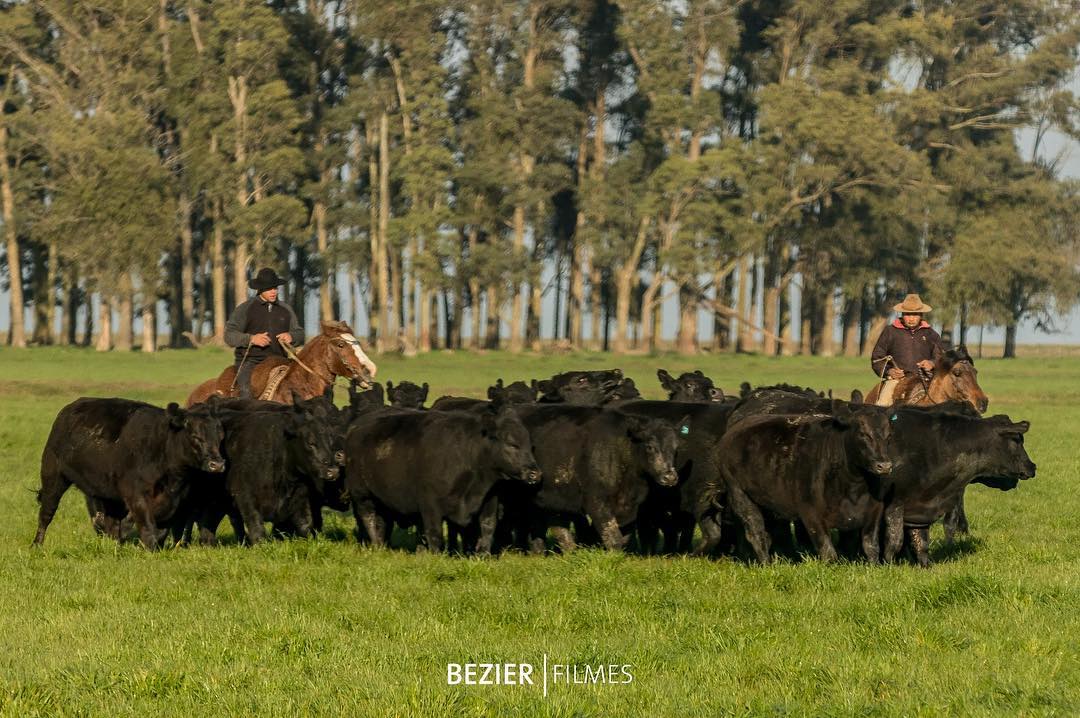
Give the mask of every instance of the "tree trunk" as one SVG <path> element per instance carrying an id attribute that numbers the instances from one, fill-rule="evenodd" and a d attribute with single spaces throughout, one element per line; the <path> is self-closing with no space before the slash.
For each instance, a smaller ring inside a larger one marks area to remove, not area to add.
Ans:
<path id="1" fill-rule="evenodd" d="M 642 296 L 642 320 L 641 343 L 651 351 L 656 351 L 658 342 L 658 327 L 657 316 L 659 312 L 659 302 L 657 298 L 663 284 L 663 276 L 657 271 L 654 275 L 653 280 L 646 288 Z"/>
<path id="2" fill-rule="evenodd" d="M 813 320 L 816 309 L 812 291 L 804 277 L 804 282 L 801 294 L 800 309 L 800 336 L 799 353 L 805 356 L 813 355 L 814 345 L 814 333 Z"/>
<path id="3" fill-rule="evenodd" d="M 698 306 L 696 293 L 696 289 L 685 283 L 680 285 L 679 292 L 679 304 L 680 318 L 677 337 L 677 353 L 687 355 L 696 353 L 697 347 L 696 343 L 697 327 L 697 310 Z"/>
<path id="4" fill-rule="evenodd" d="M 730 317 L 714 311 L 713 322 L 713 336 L 712 347 L 714 351 L 726 351 L 733 348 L 734 344 L 731 339 L 731 326 Z M 719 304 L 730 307 L 732 302 L 732 297 L 734 285 L 732 271 L 728 271 L 726 274 L 714 273 L 714 292 L 716 300 Z"/>
<path id="5" fill-rule="evenodd" d="M 9 299 L 10 307 L 9 344 L 14 347 L 22 348 L 26 347 L 23 287 L 20 250 L 18 245 L 12 172 L 7 153 L 7 143 L 8 131 L 6 125 L 0 124 L 0 197 L 2 197 L 2 213 L 6 244 L 7 259 L 10 281 Z M 13 77 L 13 70 L 9 68 L 8 78 Z"/>
<path id="6" fill-rule="evenodd" d="M 57 344 L 56 313 L 56 292 L 59 279 L 59 267 L 60 263 L 57 243 L 53 241 L 48 244 L 48 263 L 46 275 L 46 304 L 44 316 L 46 326 L 45 339 L 48 344 Z"/>
<path id="7" fill-rule="evenodd" d="M 469 292 L 471 300 L 471 310 L 470 315 L 471 327 L 470 340 L 469 344 L 470 348 L 476 350 L 482 348 L 481 323 L 481 289 L 479 279 L 474 270 L 468 281 Z M 470 260 L 475 263 L 476 254 L 479 236 L 479 229 L 475 225 L 470 228 L 468 235 L 468 244 Z"/>
<path id="8" fill-rule="evenodd" d="M 118 351 L 129 352 L 133 349 L 133 302 L 133 291 L 126 287 L 121 290 L 118 303 L 118 326 L 116 332 L 116 340 L 114 348 Z"/>
<path id="9" fill-rule="evenodd" d="M 515 282 L 512 289 L 509 340 L 509 352 L 517 353 L 523 350 L 522 336 L 523 307 L 521 286 Z M 525 214 L 525 209 L 522 204 L 514 207 L 512 220 L 513 232 L 513 246 L 516 256 L 520 256 L 524 249 L 524 242 L 526 225 Z"/>
<path id="10" fill-rule="evenodd" d="M 632 284 L 637 268 L 628 266 L 615 273 L 616 304 L 615 308 L 616 322 L 615 336 L 613 342 L 613 351 L 618 354 L 624 354 L 628 349 L 628 341 L 630 306 L 632 295 Z"/>
<path id="11" fill-rule="evenodd" d="M 846 296 L 842 322 L 843 322 L 843 356 L 848 357 L 857 357 L 859 353 L 859 321 L 861 314 L 861 299 L 857 296 Z"/>
<path id="12" fill-rule="evenodd" d="M 432 311 L 432 302 L 435 301 L 435 296 L 433 291 L 422 287 L 420 293 L 419 339 L 418 346 L 418 351 L 424 353 L 430 352 L 432 348 L 432 320 L 434 315 Z M 448 340 L 451 333 L 451 327 L 447 325 L 447 330 Z"/>
<path id="13" fill-rule="evenodd" d="M 194 275 L 192 222 L 193 212 L 193 203 L 184 191 L 180 197 L 179 209 L 180 219 L 180 266 L 181 288 L 181 324 L 180 331 L 194 331 L 195 314 L 194 299 Z"/>
<path id="14" fill-rule="evenodd" d="M 60 332 L 58 336 L 58 344 L 66 346 L 75 344 L 75 336 L 76 314 L 78 307 L 77 292 L 78 290 L 74 268 L 69 266 L 64 273 L 63 282 L 63 296 L 60 320 Z"/>
<path id="15" fill-rule="evenodd" d="M 739 261 L 739 279 L 737 313 L 738 317 L 737 352 L 748 352 L 752 350 L 752 338 L 749 319 L 752 312 L 752 297 L 751 288 L 752 284 L 753 260 L 751 254 L 744 254 Z"/>
<path id="16" fill-rule="evenodd" d="M 212 220 L 213 225 L 211 257 L 211 270 L 213 293 L 213 323 L 214 329 L 213 342 L 220 346 L 224 345 L 225 324 L 228 318 L 226 304 L 226 266 L 223 229 L 224 215 L 222 204 L 222 200 L 219 198 L 213 201 Z"/>
<path id="17" fill-rule="evenodd" d="M 488 349 L 498 349 L 500 344 L 500 311 L 498 291 L 494 285 L 487 288 L 487 310 L 486 323 L 485 346 Z"/>
<path id="18" fill-rule="evenodd" d="M 103 352 L 108 351 L 112 349 L 112 309 L 111 304 L 105 294 L 101 294 L 99 305 L 99 319 L 98 323 L 99 327 L 98 335 L 95 347 L 96 351 Z"/>
<path id="19" fill-rule="evenodd" d="M 380 115 L 379 126 L 379 192 L 378 215 L 379 248 L 377 256 L 373 256 L 378 265 L 378 305 L 382 313 L 381 330 L 378 341 L 378 351 L 382 352 L 397 346 L 398 326 L 395 317 L 397 306 L 390 306 L 390 289 L 389 282 L 390 262 L 388 240 L 388 228 L 390 213 L 389 168 L 389 114 L 384 110 Z"/>
<path id="20" fill-rule="evenodd" d="M 90 347 L 93 338 L 95 319 L 94 321 L 93 300 L 92 295 L 88 289 L 83 294 L 84 298 L 85 320 L 84 332 L 80 342 L 81 347 Z"/>
<path id="21" fill-rule="evenodd" d="M 1016 357 L 1016 338 L 1018 323 L 1014 320 L 1005 325 L 1005 341 L 1003 354 L 1003 358 L 1007 359 Z"/>
<path id="22" fill-rule="evenodd" d="M 601 269 L 595 262 L 590 262 L 589 271 L 589 299 L 590 325 L 590 336 L 589 349 L 597 350 L 601 347 L 602 325 L 602 303 L 603 283 Z"/>
<path id="23" fill-rule="evenodd" d="M 528 322 L 529 347 L 532 352 L 539 352 L 541 348 L 541 331 L 542 291 L 541 281 L 538 274 L 533 279 L 530 289 L 530 298 Z M 541 263 L 534 259 L 535 265 L 538 269 Z"/>
<path id="24" fill-rule="evenodd" d="M 823 297 L 822 318 L 820 332 L 819 355 L 826 357 L 835 357 L 834 337 L 836 318 L 836 302 L 834 289 L 830 285 L 826 290 Z"/>
<path id="25" fill-rule="evenodd" d="M 142 338 L 141 351 L 144 353 L 152 353 L 156 351 L 156 320 L 155 303 L 153 297 L 144 295 L 143 299 L 142 316 Z"/>
<path id="26" fill-rule="evenodd" d="M 319 295 L 319 315 L 320 321 L 328 321 L 336 318 L 333 311 L 334 267 L 328 256 L 328 238 L 329 234 L 326 222 L 327 209 L 324 201 L 320 199 L 313 204 L 312 216 L 316 232 L 316 248 L 319 255 L 322 270 L 320 278 Z M 326 184 L 326 172 L 323 171 L 323 183 Z"/>
<path id="27" fill-rule="evenodd" d="M 889 322 L 888 317 L 882 316 L 876 316 L 872 321 L 862 348 L 861 356 L 866 357 L 871 356 L 874 347 L 880 334 Z"/>

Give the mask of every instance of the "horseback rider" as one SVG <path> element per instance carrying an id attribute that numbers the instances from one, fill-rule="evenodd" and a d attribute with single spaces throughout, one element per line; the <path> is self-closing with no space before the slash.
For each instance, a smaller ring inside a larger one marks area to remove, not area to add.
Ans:
<path id="1" fill-rule="evenodd" d="M 871 365 L 875 375 L 884 381 L 878 403 L 889 404 L 891 400 L 893 392 L 900 379 L 909 374 L 922 371 L 928 374 L 933 371 L 936 362 L 944 352 L 940 337 L 922 317 L 933 309 L 922 302 L 918 294 L 908 294 L 903 301 L 892 308 L 901 315 L 882 331 L 872 352 Z"/>
<path id="2" fill-rule="evenodd" d="M 305 334 L 291 306 L 278 301 L 278 286 L 285 283 L 272 268 L 261 268 L 253 279 L 248 282 L 249 287 L 258 294 L 236 307 L 226 323 L 225 332 L 225 344 L 234 348 L 237 368 L 236 383 L 241 398 L 252 399 L 252 389 L 250 379 L 253 368 L 270 356 L 287 357 L 283 345 L 295 345 L 304 343 Z"/>

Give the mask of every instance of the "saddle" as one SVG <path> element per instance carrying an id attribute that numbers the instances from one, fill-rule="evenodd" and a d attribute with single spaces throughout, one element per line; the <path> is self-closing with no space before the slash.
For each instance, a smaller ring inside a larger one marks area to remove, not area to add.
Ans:
<path id="1" fill-rule="evenodd" d="M 258 398 L 261 400 L 270 400 L 275 393 L 280 384 L 291 367 L 288 363 L 273 368 L 270 372 L 264 389 Z"/>

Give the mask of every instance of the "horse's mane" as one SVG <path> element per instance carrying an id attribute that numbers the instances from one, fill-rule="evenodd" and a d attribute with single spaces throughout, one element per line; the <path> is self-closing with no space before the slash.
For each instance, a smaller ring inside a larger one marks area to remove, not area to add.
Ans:
<path id="1" fill-rule="evenodd" d="M 935 368 L 935 374 L 944 373 L 948 373 L 956 364 L 965 362 L 974 366 L 975 362 L 963 344 L 955 348 L 945 351 L 939 359 Z"/>
<path id="2" fill-rule="evenodd" d="M 355 334 L 347 322 L 339 320 L 323 320 L 320 324 L 321 335 L 332 337 L 344 334 Z"/>

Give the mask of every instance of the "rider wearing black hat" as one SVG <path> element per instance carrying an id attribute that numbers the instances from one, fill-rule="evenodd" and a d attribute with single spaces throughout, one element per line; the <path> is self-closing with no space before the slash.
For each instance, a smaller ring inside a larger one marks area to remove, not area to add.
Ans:
<path id="1" fill-rule="evenodd" d="M 278 286 L 285 283 L 272 268 L 261 268 L 253 279 L 249 280 L 249 287 L 257 292 L 255 296 L 236 307 L 226 323 L 225 332 L 225 344 L 234 348 L 238 371 L 236 381 L 241 398 L 251 398 L 250 374 L 253 368 L 270 356 L 287 356 L 281 344 L 299 345 L 303 343 L 305 335 L 292 308 L 287 304 L 277 302 Z"/>

